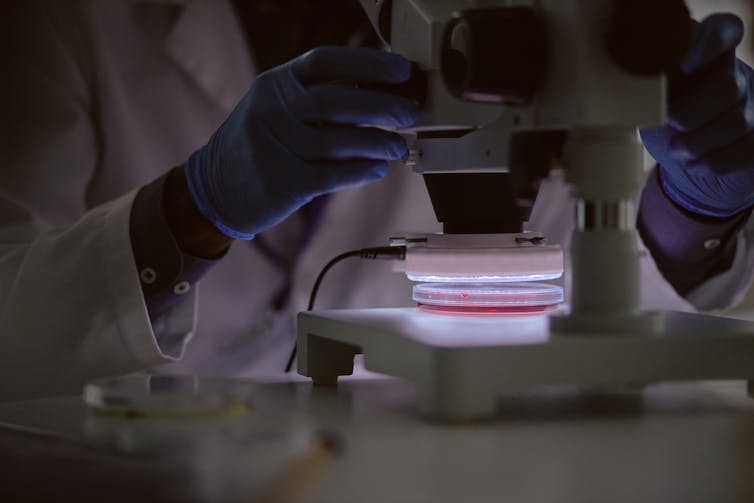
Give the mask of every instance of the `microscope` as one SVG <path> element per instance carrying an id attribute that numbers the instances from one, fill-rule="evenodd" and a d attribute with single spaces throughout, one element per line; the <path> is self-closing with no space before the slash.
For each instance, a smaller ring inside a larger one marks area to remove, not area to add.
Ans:
<path id="1" fill-rule="evenodd" d="M 406 379 L 416 385 L 419 409 L 428 416 L 447 419 L 466 419 L 493 414 L 496 396 L 507 390 L 551 385 L 598 386 L 646 385 L 663 380 L 728 378 L 748 380 L 750 394 L 754 380 L 754 323 L 699 314 L 647 312 L 640 310 L 639 245 L 635 226 L 636 202 L 645 181 L 643 153 L 636 128 L 663 124 L 667 82 L 688 48 L 695 27 L 682 0 L 360 0 L 385 45 L 418 65 L 422 79 L 422 112 L 415 126 L 403 133 L 412 139 L 408 163 L 423 177 L 438 220 L 444 225 L 442 234 L 412 234 L 391 238 L 391 244 L 406 246 L 405 260 L 398 266 L 411 280 L 431 282 L 429 287 L 414 287 L 418 308 L 313 311 L 298 315 L 299 374 L 311 377 L 315 384 L 331 384 L 352 371 L 354 354 L 363 353 L 365 368 Z M 524 231 L 540 183 L 554 167 L 562 168 L 575 203 L 575 227 L 570 241 L 572 291 L 566 308 L 553 308 L 564 299 L 555 286 L 528 282 L 554 279 L 563 274 L 563 251 L 535 230 Z M 455 294 L 468 295 L 468 290 L 485 300 L 500 293 L 515 309 L 431 312 Z M 545 308 L 531 313 L 526 307 Z"/>

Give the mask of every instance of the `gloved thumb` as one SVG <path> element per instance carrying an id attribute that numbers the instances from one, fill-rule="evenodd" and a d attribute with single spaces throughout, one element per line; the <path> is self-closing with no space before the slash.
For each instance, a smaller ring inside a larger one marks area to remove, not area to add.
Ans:
<path id="1" fill-rule="evenodd" d="M 707 17 L 698 25 L 692 46 L 682 62 L 681 68 L 684 73 L 689 74 L 710 63 L 722 55 L 732 51 L 739 45 L 743 38 L 744 32 L 744 26 L 742 20 L 734 14 L 726 13 L 719 13 Z"/>

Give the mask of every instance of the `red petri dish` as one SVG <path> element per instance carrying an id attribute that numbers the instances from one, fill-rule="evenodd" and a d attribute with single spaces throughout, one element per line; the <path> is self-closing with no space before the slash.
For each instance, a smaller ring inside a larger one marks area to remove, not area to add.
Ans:
<path id="1" fill-rule="evenodd" d="M 534 283 L 472 284 L 427 283 L 414 285 L 413 296 L 421 311 L 438 314 L 489 316 L 515 316 L 543 314 L 556 308 L 564 299 L 562 286 Z"/>

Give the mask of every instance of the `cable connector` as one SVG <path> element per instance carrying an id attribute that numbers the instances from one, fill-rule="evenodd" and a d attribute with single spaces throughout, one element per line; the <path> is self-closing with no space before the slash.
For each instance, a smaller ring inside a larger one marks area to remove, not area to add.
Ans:
<path id="1" fill-rule="evenodd" d="M 364 248 L 359 251 L 360 253 L 359 257 L 364 259 L 377 260 L 405 260 L 406 252 L 406 246 L 386 246 L 382 247 Z"/>
<path id="2" fill-rule="evenodd" d="M 320 285 L 326 273 L 337 263 L 345 259 L 352 257 L 356 257 L 373 260 L 405 260 L 406 252 L 406 246 L 398 245 L 381 247 L 365 248 L 350 251 L 340 254 L 328 262 L 320 272 L 316 279 L 311 292 L 307 311 L 312 311 Z M 285 368 L 286 373 L 291 370 L 296 354 L 297 345 L 294 345 Z"/>

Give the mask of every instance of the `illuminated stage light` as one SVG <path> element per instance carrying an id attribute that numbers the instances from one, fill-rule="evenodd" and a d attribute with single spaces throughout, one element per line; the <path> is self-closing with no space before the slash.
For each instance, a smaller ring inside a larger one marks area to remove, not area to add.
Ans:
<path id="1" fill-rule="evenodd" d="M 462 274 L 460 273 L 452 275 L 430 274 L 407 274 L 407 278 L 412 281 L 427 283 L 439 283 L 470 284 L 481 283 L 496 284 L 513 282 L 553 280 L 563 275 L 560 271 L 556 273 L 543 274 L 521 273 L 517 273 L 480 275 Z"/>

